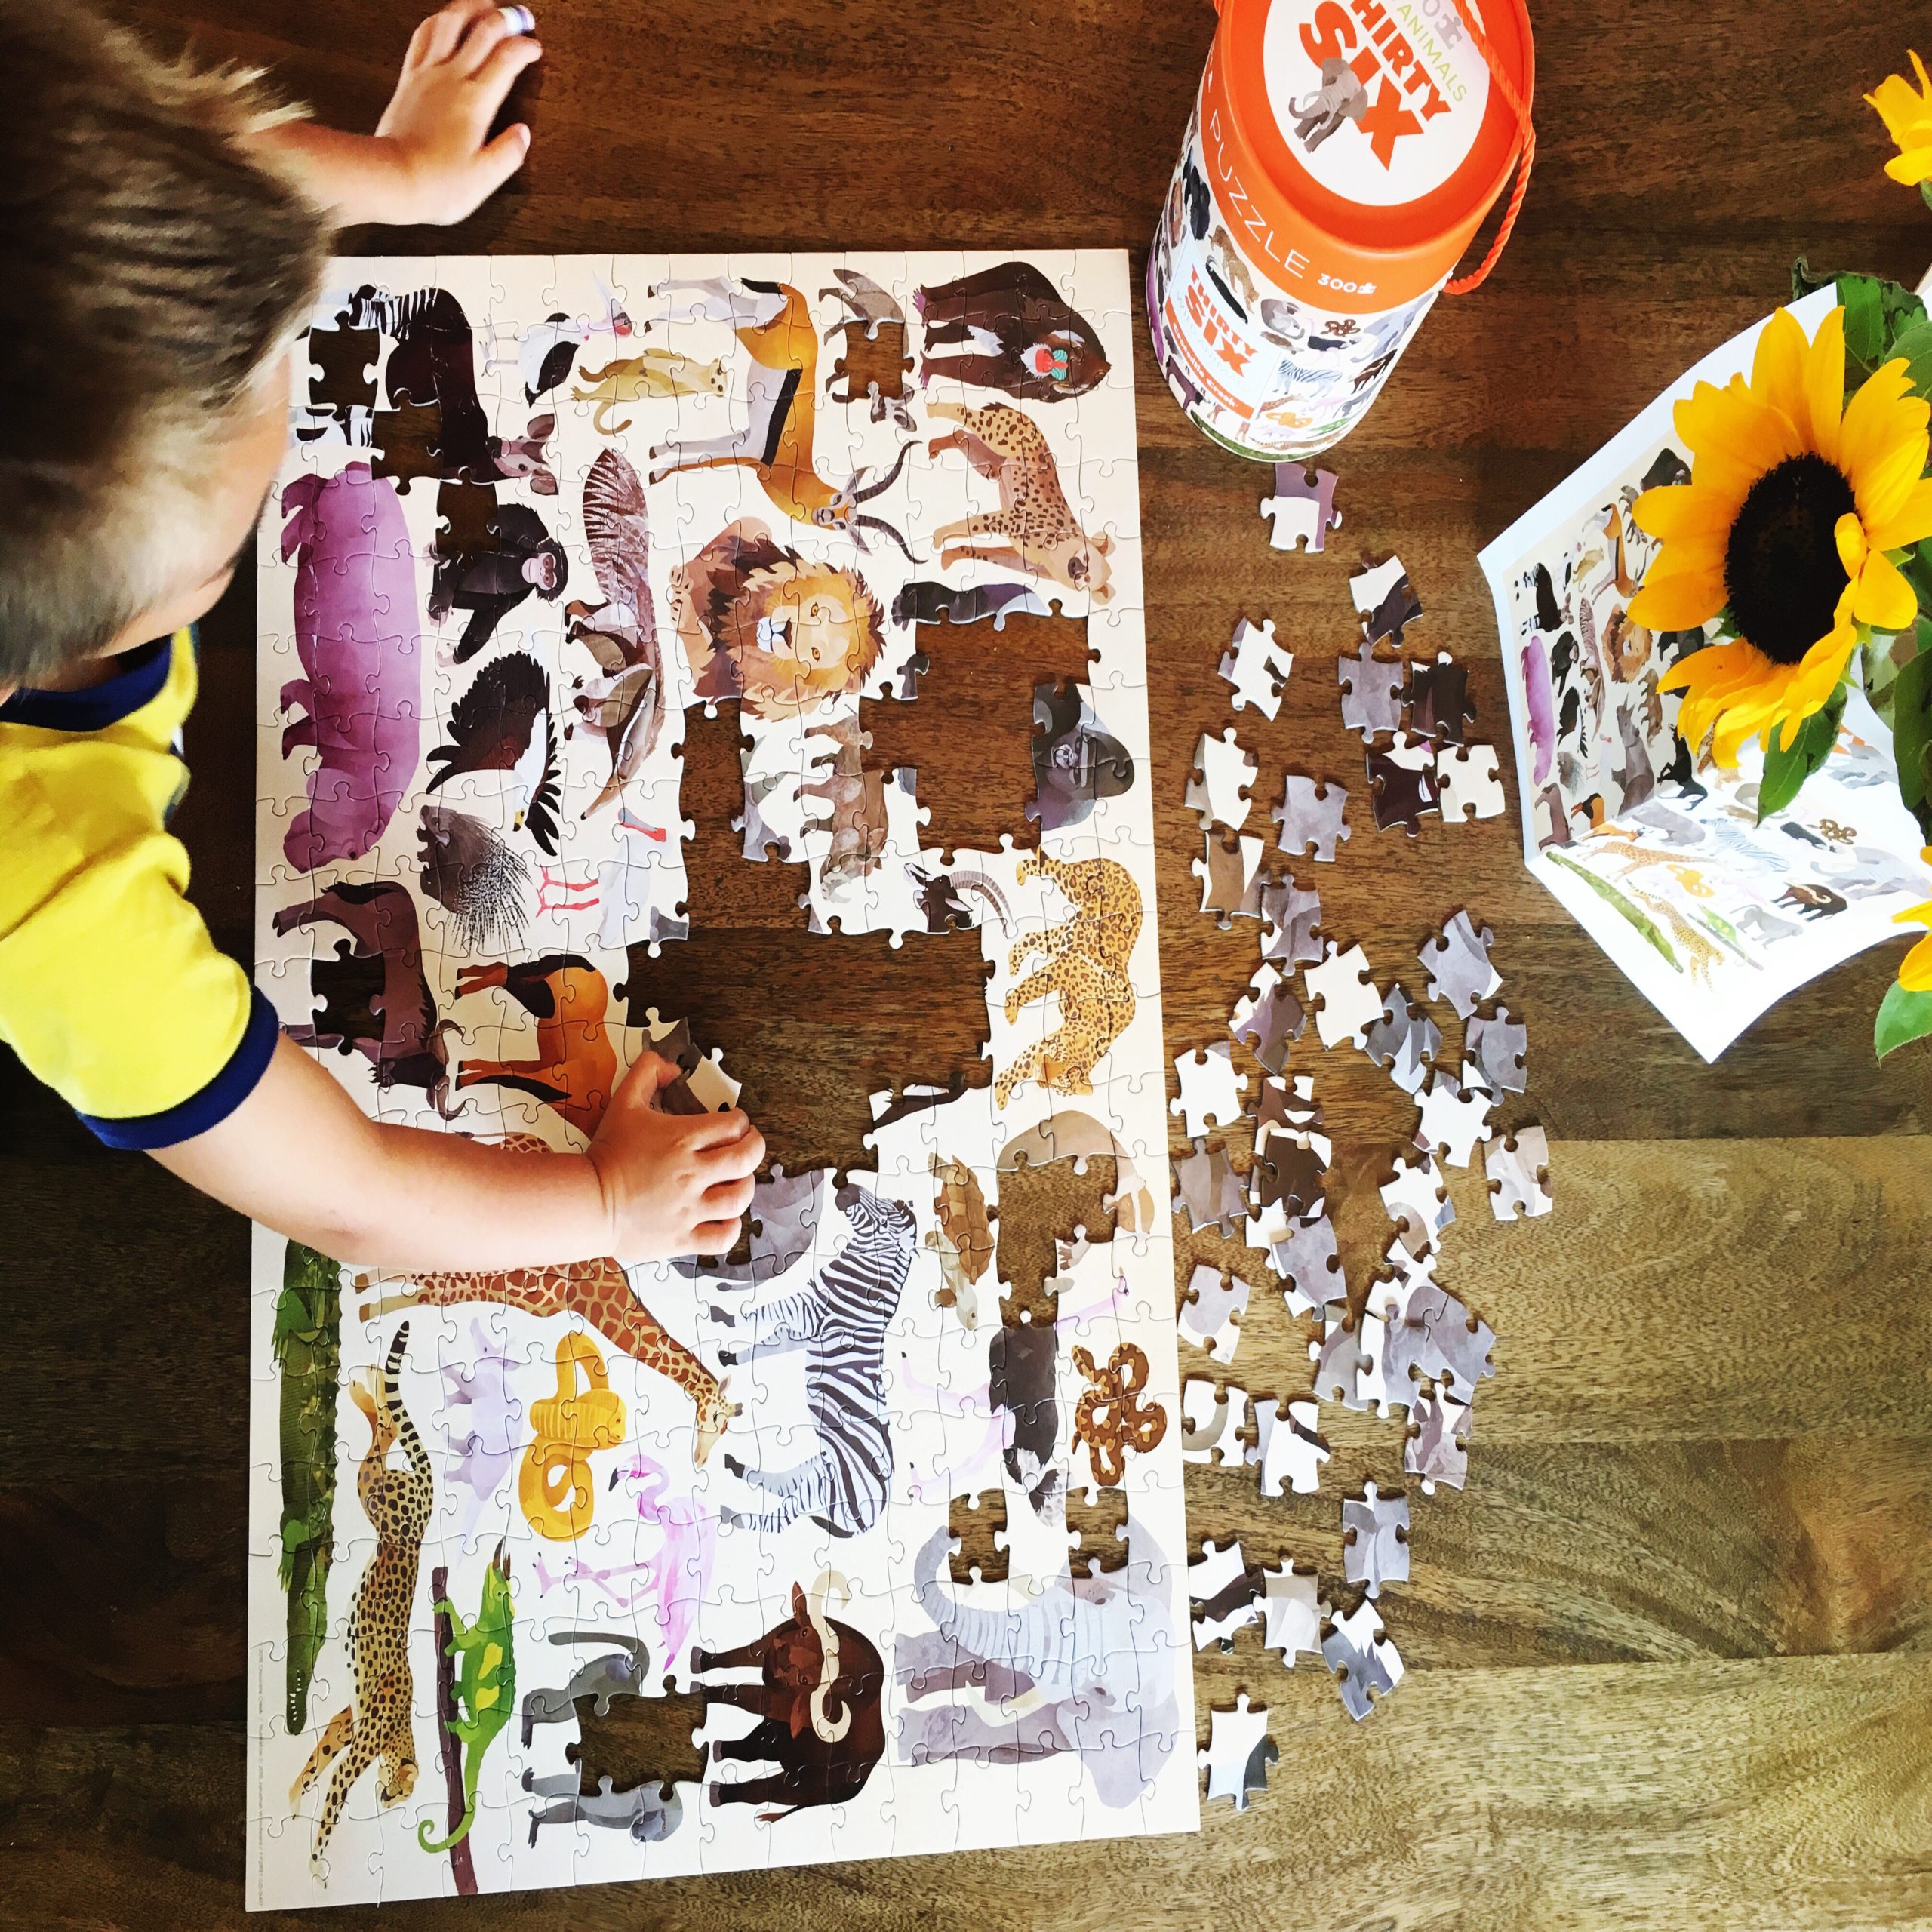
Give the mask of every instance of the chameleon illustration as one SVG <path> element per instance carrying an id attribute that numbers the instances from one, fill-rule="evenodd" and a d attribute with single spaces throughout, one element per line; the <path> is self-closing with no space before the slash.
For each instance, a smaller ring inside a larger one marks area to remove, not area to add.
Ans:
<path id="1" fill-rule="evenodd" d="M 336 1409 L 340 1366 L 340 1269 L 337 1263 L 297 1241 L 287 1243 L 283 1282 L 275 1315 L 272 1346 L 281 1373 L 279 1439 L 282 1503 L 279 1580 L 287 1597 L 286 1724 L 291 1737 L 306 1730 L 309 1684 L 328 1631 L 327 1580 L 334 1554 L 333 1516 L 337 1457 Z"/>
<path id="2" fill-rule="evenodd" d="M 456 1696 L 463 1715 L 447 1725 L 449 1734 L 462 1747 L 464 1811 L 461 1820 L 446 1838 L 432 1842 L 432 1820 L 421 1820 L 417 1835 L 422 1850 L 434 1854 L 445 1850 L 465 1839 L 475 1819 L 477 1785 L 484 1757 L 515 1708 L 515 1690 L 512 1601 L 503 1544 L 500 1541 L 485 1576 L 478 1608 L 474 1621 L 466 1623 L 451 1601 L 444 1598 L 432 1607 L 448 1617 L 451 1635 L 448 1654 L 457 1663 Z"/>

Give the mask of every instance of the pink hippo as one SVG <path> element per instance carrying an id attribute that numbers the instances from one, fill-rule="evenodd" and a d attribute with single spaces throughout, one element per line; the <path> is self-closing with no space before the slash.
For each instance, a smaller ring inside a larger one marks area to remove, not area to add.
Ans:
<path id="1" fill-rule="evenodd" d="M 355 462 L 331 477 L 300 476 L 284 489 L 281 555 L 297 559 L 294 605 L 297 645 L 305 674 L 282 687 L 281 706 L 300 706 L 306 714 L 285 728 L 282 755 L 312 746 L 320 755 L 308 779 L 309 808 L 291 817 L 284 841 L 286 859 L 299 872 L 362 857 L 380 840 L 419 763 L 422 631 L 414 551 L 394 484 Z"/>

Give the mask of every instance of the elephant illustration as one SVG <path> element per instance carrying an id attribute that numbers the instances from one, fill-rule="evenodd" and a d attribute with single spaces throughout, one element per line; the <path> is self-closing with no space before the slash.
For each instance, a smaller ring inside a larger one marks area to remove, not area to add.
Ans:
<path id="1" fill-rule="evenodd" d="M 900 1634 L 895 1648 L 895 1672 L 904 1697 L 897 1739 L 900 1761 L 916 1764 L 953 1758 L 1007 1764 L 1072 1751 L 1079 1754 L 1102 1804 L 1116 1810 L 1134 1802 L 1155 1780 L 1179 1739 L 1174 1660 L 1186 1647 L 1173 1627 L 1159 1577 L 1168 1561 L 1129 1510 L 1128 1563 L 1122 1569 L 1077 1578 L 1065 1571 L 1022 1608 L 995 1611 L 963 1602 L 940 1575 L 953 1540 L 943 1526 L 928 1540 L 915 1561 L 914 1595 L 934 1630 Z M 912 1707 L 942 1693 L 964 1690 L 980 1700 Z"/>
<path id="2" fill-rule="evenodd" d="M 1362 83 L 1345 60 L 1333 55 L 1321 63 L 1320 89 L 1303 100 L 1288 102 L 1288 112 L 1296 118 L 1295 137 L 1312 153 L 1346 120 L 1360 121 L 1368 106 L 1368 97 Z"/>

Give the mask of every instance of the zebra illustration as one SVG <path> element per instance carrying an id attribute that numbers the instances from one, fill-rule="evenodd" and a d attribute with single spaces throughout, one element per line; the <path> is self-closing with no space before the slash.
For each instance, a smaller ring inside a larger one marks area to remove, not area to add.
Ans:
<path id="1" fill-rule="evenodd" d="M 728 1366 L 801 1346 L 808 1347 L 806 1388 L 820 1445 L 816 1456 L 788 1469 L 771 1472 L 747 1467 L 728 1453 L 724 1460 L 728 1472 L 777 1497 L 777 1507 L 754 1515 L 721 1510 L 725 1524 L 776 1534 L 804 1514 L 836 1536 L 860 1535 L 875 1524 L 888 1499 L 893 1460 L 883 1386 L 884 1335 L 897 1306 L 914 1254 L 915 1219 L 909 1205 L 847 1186 L 835 1196 L 854 1232 L 835 1259 L 804 1287 L 740 1318 L 714 1304 L 711 1318 L 728 1327 L 743 1319 L 756 1324 L 756 1339 L 719 1356 Z"/>

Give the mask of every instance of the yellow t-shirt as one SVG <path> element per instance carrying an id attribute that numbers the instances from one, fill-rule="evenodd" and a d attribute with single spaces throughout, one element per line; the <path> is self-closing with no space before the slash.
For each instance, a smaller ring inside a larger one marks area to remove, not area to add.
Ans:
<path id="1" fill-rule="evenodd" d="M 111 681 L 76 693 L 20 691 L 0 706 L 0 1035 L 31 1072 L 62 1095 L 97 1135 L 112 1146 L 155 1149 L 194 1137 L 227 1116 L 258 1084 L 276 1045 L 276 1017 L 239 964 L 215 949 L 202 917 L 183 896 L 190 871 L 186 848 L 165 829 L 188 780 L 176 743 L 197 691 L 195 639 L 186 630 L 131 653 Z"/>

